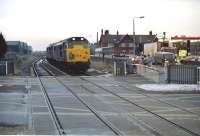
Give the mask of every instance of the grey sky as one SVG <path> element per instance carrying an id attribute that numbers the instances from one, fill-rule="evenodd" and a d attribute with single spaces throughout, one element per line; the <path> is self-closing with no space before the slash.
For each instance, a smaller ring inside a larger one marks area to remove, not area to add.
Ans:
<path id="1" fill-rule="evenodd" d="M 49 43 L 69 37 L 74 36 L 83 36 L 87 38 L 93 43 L 96 39 L 96 31 L 100 33 L 101 29 L 109 29 L 111 33 L 116 33 L 117 29 L 122 34 L 132 34 L 132 18 L 135 16 L 145 16 L 145 18 L 135 20 L 136 34 L 147 34 L 150 29 L 155 33 L 162 33 L 163 31 L 167 32 L 167 36 L 181 35 L 196 36 L 200 36 L 200 0 L 0 0 L 0 31 L 2 31 L 7 40 L 19 40 L 28 42 L 29 44 L 33 46 L 34 50 L 44 50 Z"/>

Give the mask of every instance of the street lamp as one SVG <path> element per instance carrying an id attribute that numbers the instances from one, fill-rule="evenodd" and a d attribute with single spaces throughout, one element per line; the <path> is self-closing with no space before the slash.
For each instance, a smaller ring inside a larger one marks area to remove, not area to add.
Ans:
<path id="1" fill-rule="evenodd" d="M 135 34 L 135 23 L 134 19 L 139 18 L 140 19 L 144 18 L 144 16 L 141 16 L 137 17 L 133 17 L 133 54 L 135 55 L 136 42 L 134 41 L 136 41 Z"/>

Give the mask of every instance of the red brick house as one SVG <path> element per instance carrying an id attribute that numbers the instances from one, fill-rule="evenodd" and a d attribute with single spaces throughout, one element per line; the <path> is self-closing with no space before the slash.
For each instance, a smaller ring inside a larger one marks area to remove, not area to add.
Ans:
<path id="1" fill-rule="evenodd" d="M 127 35 L 120 35 L 117 30 L 117 33 L 115 34 L 109 34 L 109 32 L 107 29 L 104 34 L 102 29 L 100 40 L 99 43 L 99 47 L 109 47 L 113 48 L 113 53 L 115 54 L 124 53 L 129 54 L 133 54 L 134 47 L 135 45 L 135 51 L 136 55 L 139 55 L 142 51 L 143 53 L 143 47 L 145 43 L 149 43 L 156 42 L 158 40 L 156 36 L 157 35 L 152 35 L 152 32 L 149 33 L 149 35 L 134 35 L 136 36 L 125 34 Z M 135 44 L 133 44 L 133 40 L 135 40 Z"/>

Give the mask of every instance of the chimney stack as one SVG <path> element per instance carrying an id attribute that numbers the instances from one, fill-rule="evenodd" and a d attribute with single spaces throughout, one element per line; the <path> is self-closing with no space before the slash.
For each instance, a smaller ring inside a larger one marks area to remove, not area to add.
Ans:
<path id="1" fill-rule="evenodd" d="M 118 29 L 117 31 L 117 37 L 119 34 Z"/>
<path id="2" fill-rule="evenodd" d="M 103 29 L 101 29 L 101 35 L 103 35 Z"/>
<path id="3" fill-rule="evenodd" d="M 153 35 L 152 31 L 153 30 L 149 31 L 149 35 Z"/>
<path id="4" fill-rule="evenodd" d="M 105 30 L 105 35 L 109 35 L 109 30 Z"/>

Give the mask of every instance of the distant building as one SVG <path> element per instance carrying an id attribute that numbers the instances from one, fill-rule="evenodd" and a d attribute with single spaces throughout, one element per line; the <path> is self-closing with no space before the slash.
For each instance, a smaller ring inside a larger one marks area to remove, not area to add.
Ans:
<path id="1" fill-rule="evenodd" d="M 32 52 L 32 47 L 30 46 L 28 46 L 28 44 L 24 42 L 18 41 L 7 41 L 7 45 L 8 49 L 7 52 L 9 53 L 24 54 L 31 54 Z"/>
<path id="2" fill-rule="evenodd" d="M 155 34 L 154 36 L 150 30 L 149 35 L 134 35 L 136 36 L 125 34 L 127 35 L 121 35 L 117 30 L 117 33 L 115 34 L 109 34 L 109 32 L 107 29 L 104 34 L 103 29 L 101 32 L 101 35 L 99 43 L 99 47 L 109 47 L 113 48 L 113 53 L 118 54 L 118 53 L 133 54 L 134 50 L 134 45 L 135 47 L 135 51 L 136 55 L 140 55 L 143 52 L 144 48 L 144 44 L 147 43 L 157 42 L 158 39 L 157 38 Z M 134 41 L 136 42 L 133 42 Z"/>

